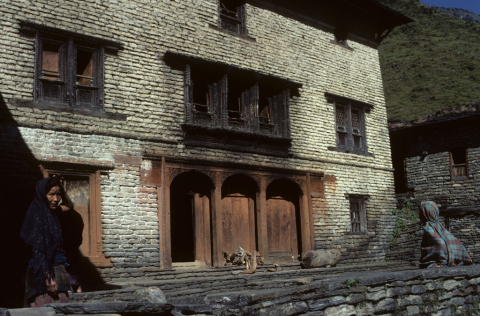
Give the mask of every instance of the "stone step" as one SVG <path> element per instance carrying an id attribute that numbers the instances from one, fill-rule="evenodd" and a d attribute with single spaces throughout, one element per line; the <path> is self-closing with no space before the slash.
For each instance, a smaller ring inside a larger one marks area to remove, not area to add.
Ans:
<path id="1" fill-rule="evenodd" d="M 123 284 L 124 288 L 119 289 L 93 292 L 75 293 L 71 295 L 72 301 L 80 303 L 91 302 L 98 302 L 133 301 L 133 292 L 140 287 L 156 286 L 162 289 L 168 301 L 183 297 L 204 296 L 208 294 L 213 294 L 236 290 L 247 290 L 252 288 L 273 289 L 287 286 L 292 283 L 299 282 L 298 280 L 304 278 L 310 278 L 312 282 L 318 280 L 335 275 L 359 271 L 389 270 L 400 267 L 406 266 L 409 264 L 401 261 L 399 262 L 386 262 L 363 265 L 356 265 L 328 268 L 290 270 L 274 272 L 258 271 L 254 274 L 244 274 L 245 270 L 231 269 L 228 274 L 218 274 L 216 269 L 210 269 L 209 276 L 186 277 L 184 275 L 175 279 L 155 280 L 148 281 L 142 280 L 134 280 L 127 284 Z M 198 273 L 188 272 L 198 275 Z M 282 269 L 281 265 L 278 269 Z"/>

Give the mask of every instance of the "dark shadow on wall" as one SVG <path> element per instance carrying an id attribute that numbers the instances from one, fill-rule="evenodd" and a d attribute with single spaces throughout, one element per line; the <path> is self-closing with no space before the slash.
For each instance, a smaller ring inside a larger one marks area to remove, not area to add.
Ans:
<path id="1" fill-rule="evenodd" d="M 22 137 L 17 124 L 6 105 L 4 98 L 0 93 L 0 174 L 2 178 L 0 182 L 0 250 L 2 278 L 0 289 L 0 307 L 21 307 L 23 303 L 23 284 L 25 253 L 25 246 L 19 235 L 26 211 L 35 194 L 35 182 L 42 178 L 42 174 L 39 169 L 35 158 Z"/>
<path id="2" fill-rule="evenodd" d="M 2 276 L 0 283 L 0 307 L 18 308 L 23 306 L 23 298 L 26 249 L 23 241 L 19 235 L 26 211 L 35 195 L 35 183 L 43 177 L 39 166 L 40 162 L 36 158 L 21 135 L 18 124 L 10 112 L 2 95 L 0 93 L 0 173 L 1 177 L 0 186 L 0 256 Z M 100 274 L 94 265 L 93 265 L 76 250 L 79 262 L 82 262 L 80 273 L 89 282 L 85 289 L 109 288 L 102 279 Z M 70 237 L 74 244 L 80 245 L 83 223 L 78 223 L 79 215 L 75 216 L 76 211 L 73 209 L 68 224 Z"/>

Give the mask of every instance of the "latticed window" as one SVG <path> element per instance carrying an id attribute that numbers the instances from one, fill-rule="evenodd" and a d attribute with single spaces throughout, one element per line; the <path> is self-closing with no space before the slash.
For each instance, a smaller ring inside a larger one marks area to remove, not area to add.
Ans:
<path id="1" fill-rule="evenodd" d="M 226 30 L 239 34 L 246 35 L 246 25 L 245 21 L 246 19 L 245 6 L 244 2 L 236 0 L 218 0 L 219 20 L 219 27 Z"/>
<path id="2" fill-rule="evenodd" d="M 347 122 L 345 110 L 345 106 L 338 104 L 335 109 L 336 115 L 336 119 L 337 141 L 337 146 L 347 146 L 348 133 L 347 130 Z"/>
<path id="3" fill-rule="evenodd" d="M 334 107 L 336 139 L 336 147 L 329 147 L 329 149 L 339 151 L 364 155 L 372 155 L 367 152 L 366 131 L 366 126 L 365 121 L 366 113 L 370 111 L 374 105 L 326 92 L 325 95 L 329 103 L 333 103 Z"/>
<path id="4" fill-rule="evenodd" d="M 350 207 L 351 231 L 352 234 L 363 234 L 367 232 L 366 210 L 365 209 L 365 197 L 349 197 Z"/>
<path id="5" fill-rule="evenodd" d="M 450 171 L 452 180 L 462 180 L 467 179 L 468 175 L 467 173 L 468 169 L 467 158 L 467 152 L 465 148 L 458 148 L 450 151 Z"/>
<path id="6" fill-rule="evenodd" d="M 365 131 L 364 114 L 365 112 L 363 108 L 358 108 L 354 107 L 349 104 L 335 103 L 337 143 L 338 148 L 344 149 L 345 151 L 350 152 L 360 153 L 365 151 L 366 144 L 365 143 Z"/>

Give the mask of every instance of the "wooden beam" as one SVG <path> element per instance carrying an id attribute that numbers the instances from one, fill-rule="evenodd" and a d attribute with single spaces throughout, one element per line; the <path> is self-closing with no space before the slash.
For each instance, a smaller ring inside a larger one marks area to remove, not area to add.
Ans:
<path id="1" fill-rule="evenodd" d="M 212 196 L 212 233 L 213 241 L 212 239 L 213 265 L 217 267 L 223 266 L 223 256 L 222 252 L 223 240 L 223 220 L 221 204 L 222 200 L 221 190 L 222 184 L 221 173 L 216 171 L 214 180 L 215 182 L 215 187 Z"/>
<path id="2" fill-rule="evenodd" d="M 268 261 L 268 237 L 267 218 L 266 195 L 266 177 L 262 176 L 259 184 L 260 188 L 260 192 L 257 193 L 257 228 L 258 244 L 258 248 L 265 261 Z"/>

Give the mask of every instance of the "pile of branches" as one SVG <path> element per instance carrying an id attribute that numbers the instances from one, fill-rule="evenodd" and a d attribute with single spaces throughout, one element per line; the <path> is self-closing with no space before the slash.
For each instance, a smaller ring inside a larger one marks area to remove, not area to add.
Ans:
<path id="1" fill-rule="evenodd" d="M 224 257 L 225 261 L 225 266 L 229 266 L 234 265 L 240 266 L 245 265 L 246 267 L 247 273 L 255 273 L 257 265 L 264 265 L 263 258 L 259 252 L 255 251 L 252 253 L 245 251 L 242 247 L 238 247 L 241 249 L 238 252 L 230 254 L 223 252 Z"/>

